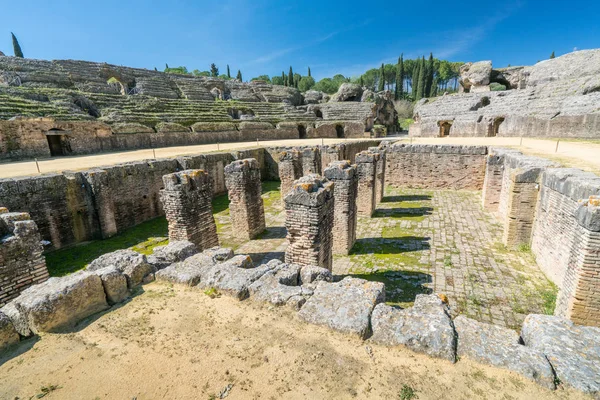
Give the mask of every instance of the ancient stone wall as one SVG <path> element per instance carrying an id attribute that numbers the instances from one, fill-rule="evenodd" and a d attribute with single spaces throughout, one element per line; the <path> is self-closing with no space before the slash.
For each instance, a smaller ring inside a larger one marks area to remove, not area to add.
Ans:
<path id="1" fill-rule="evenodd" d="M 376 206 L 376 195 L 375 191 L 377 172 L 377 164 L 381 154 L 364 151 L 357 154 L 355 158 L 358 178 L 357 209 L 358 214 L 362 215 L 371 216 L 375 210 Z"/>
<path id="2" fill-rule="evenodd" d="M 302 153 L 296 148 L 281 152 L 278 157 L 278 166 L 280 183 L 281 198 L 283 203 L 285 197 L 292 189 L 296 180 L 303 176 L 302 169 Z"/>
<path id="3" fill-rule="evenodd" d="M 285 197 L 287 239 L 288 243 L 285 255 L 285 262 L 316 266 L 332 270 L 332 256 L 334 212 L 334 184 L 316 175 L 308 175 L 297 180 Z"/>
<path id="4" fill-rule="evenodd" d="M 43 282 L 49 278 L 44 256 L 42 254 L 43 248 L 36 224 L 27 213 L 10 212 L 5 208 L 0 208 L 0 307 L 16 297 L 29 286 Z"/>
<path id="5" fill-rule="evenodd" d="M 218 239 L 215 222 L 212 212 L 212 183 L 209 174 L 202 170 L 185 170 L 180 172 L 163 175 L 164 189 L 160 190 L 160 196 L 165 212 L 169 227 L 169 241 L 181 241 L 186 240 L 196 244 L 201 251 L 218 245 Z"/>
<path id="6" fill-rule="evenodd" d="M 385 178 L 386 184 L 397 187 L 424 188 L 439 188 L 458 189 L 481 190 L 483 186 L 486 166 L 487 146 L 431 145 L 417 145 L 397 144 L 389 147 L 386 153 L 386 174 Z"/>
<path id="7" fill-rule="evenodd" d="M 555 315 L 564 316 L 580 324 L 600 326 L 600 302 L 597 295 L 600 284 L 600 266 L 598 254 L 600 254 L 600 213 L 596 196 L 600 196 L 600 178 L 593 174 L 574 169 L 562 168 L 548 168 L 542 174 L 539 200 L 534 222 L 531 249 L 540 268 L 559 288 L 559 292 Z"/>
<path id="8" fill-rule="evenodd" d="M 333 254 L 349 255 L 356 239 L 357 215 L 358 177 L 355 165 L 351 165 L 346 159 L 345 161 L 333 161 L 324 171 L 325 178 L 334 183 L 334 199 L 335 203 L 333 229 Z"/>
<path id="9" fill-rule="evenodd" d="M 230 201 L 229 206 L 232 224 L 236 237 L 241 237 L 247 240 L 254 239 L 265 230 L 265 219 L 263 201 L 261 196 L 262 188 L 259 162 L 253 158 L 245 159 L 235 161 L 225 167 L 225 172 L 226 184 Z"/>
<path id="10" fill-rule="evenodd" d="M 384 195 L 385 187 L 385 175 L 386 157 L 386 153 L 385 148 L 381 147 L 370 147 L 369 150 L 370 152 L 379 154 L 379 158 L 377 161 L 376 169 L 375 194 L 375 200 L 377 206 L 382 200 Z"/>

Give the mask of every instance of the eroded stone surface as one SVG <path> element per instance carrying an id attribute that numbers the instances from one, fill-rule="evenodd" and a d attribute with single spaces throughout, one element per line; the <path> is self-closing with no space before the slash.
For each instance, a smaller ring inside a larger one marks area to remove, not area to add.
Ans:
<path id="1" fill-rule="evenodd" d="M 28 337 L 32 334 L 27 320 L 27 316 L 22 313 L 15 305 L 15 301 L 13 301 L 3 306 L 5 307 L 0 308 L 0 312 L 6 315 L 12 322 L 14 327 L 19 334 L 24 337 Z"/>
<path id="2" fill-rule="evenodd" d="M 155 247 L 152 256 L 148 256 L 148 261 L 158 269 L 163 268 L 172 263 L 185 260 L 187 258 L 199 252 L 199 250 L 194 243 L 187 241 L 170 241 L 167 245 Z"/>
<path id="3" fill-rule="evenodd" d="M 10 318 L 4 314 L 5 313 L 0 312 L 0 352 L 12 345 L 18 343 L 20 339 L 18 334 Z"/>
<path id="4" fill-rule="evenodd" d="M 313 295 L 305 304 L 299 312 L 300 318 L 312 324 L 323 325 L 339 331 L 356 335 L 362 338 L 366 338 L 370 330 L 370 317 L 374 307 L 379 303 L 385 300 L 385 287 L 383 283 L 371 282 L 361 279 L 347 277 L 338 283 L 318 282 Z"/>
<path id="5" fill-rule="evenodd" d="M 232 249 L 226 248 L 215 247 L 189 257 L 182 261 L 174 263 L 156 273 L 156 279 L 169 282 L 189 285 L 194 286 L 198 284 L 202 278 L 203 269 L 221 262 L 227 261 L 233 257 Z"/>
<path id="6" fill-rule="evenodd" d="M 513 330 L 490 324 L 479 322 L 461 315 L 454 320 L 455 329 L 458 335 L 458 349 L 457 353 L 459 357 L 468 357 L 479 362 L 508 369 L 518 373 L 550 389 L 555 389 L 555 376 L 550 364 L 541 351 L 519 344 L 519 335 Z"/>
<path id="7" fill-rule="evenodd" d="M 378 304 L 375 308 L 371 317 L 373 332 L 372 340 L 378 343 L 389 345 L 404 345 L 414 351 L 421 352 L 434 357 L 443 358 L 453 362 L 456 362 L 456 334 L 453 323 L 450 317 L 448 308 L 437 295 L 418 295 L 412 308 L 404 309 L 399 309 L 383 304 Z"/>
<path id="8" fill-rule="evenodd" d="M 73 274 L 59 278 L 54 277 L 41 284 L 29 288 L 23 292 L 14 301 L 17 308 L 22 314 L 27 316 L 28 325 L 31 331 L 36 334 L 43 332 L 53 332 L 72 327 L 76 323 L 83 319 L 96 313 L 105 310 L 108 306 L 101 278 L 93 272 L 87 271 L 80 271 Z"/>
<path id="9" fill-rule="evenodd" d="M 313 290 L 309 287 L 299 286 L 299 277 L 301 266 L 296 264 L 285 264 L 277 260 L 273 260 L 266 264 L 275 267 L 268 271 L 262 276 L 248 287 L 249 293 L 251 298 L 258 301 L 268 302 L 276 306 L 289 305 L 297 309 L 301 307 L 309 296 L 313 294 Z"/>
<path id="10" fill-rule="evenodd" d="M 134 251 L 126 249 L 128 250 L 117 250 L 117 251 L 105 254 L 96 259 L 89 264 L 86 269 L 89 271 L 94 271 L 108 267 L 113 266 L 127 277 L 127 285 L 130 288 L 140 285 L 146 276 L 155 272 L 155 268 L 147 262 L 147 260 L 145 256 Z"/>
<path id="11" fill-rule="evenodd" d="M 521 337 L 526 346 L 539 351 L 545 355 L 552 365 L 560 382 L 597 397 L 600 395 L 600 328 L 580 326 L 560 317 L 544 315 L 533 314 L 527 316 L 522 326 Z"/>
<path id="12" fill-rule="evenodd" d="M 127 298 L 129 293 L 128 289 L 126 276 L 113 265 L 95 271 L 93 272 L 101 278 L 108 303 L 112 305 L 122 302 Z"/>

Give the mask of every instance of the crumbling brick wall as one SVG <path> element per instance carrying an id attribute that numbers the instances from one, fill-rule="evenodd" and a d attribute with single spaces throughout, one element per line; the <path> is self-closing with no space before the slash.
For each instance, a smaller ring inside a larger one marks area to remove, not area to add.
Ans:
<path id="1" fill-rule="evenodd" d="M 286 249 L 285 258 L 285 263 L 293 263 L 318 266 L 332 270 L 333 225 L 334 217 L 334 195 L 333 190 L 334 184 L 316 175 L 308 175 L 297 180 L 294 184 L 291 191 L 285 196 L 286 223 L 288 245 Z"/>
<path id="2" fill-rule="evenodd" d="M 290 192 L 296 180 L 302 177 L 302 166 L 301 153 L 296 149 L 290 149 L 292 150 L 282 151 L 278 156 L 278 162 L 281 196 L 283 202 L 285 197 Z"/>
<path id="3" fill-rule="evenodd" d="M 230 200 L 229 207 L 234 234 L 247 240 L 256 238 L 261 233 L 265 230 L 265 219 L 263 201 L 261 196 L 262 186 L 261 181 L 260 166 L 257 160 L 252 158 L 235 161 L 225 167 L 225 177 L 229 200 Z"/>
<path id="4" fill-rule="evenodd" d="M 212 182 L 210 177 L 204 170 L 186 170 L 163 176 L 164 188 L 160 192 L 160 196 L 165 212 L 169 227 L 169 239 L 173 241 L 182 240 L 187 240 L 197 245 L 201 251 L 219 245 L 215 222 L 212 212 Z"/>
<path id="5" fill-rule="evenodd" d="M 324 176 L 330 181 L 334 183 L 334 196 L 335 204 L 333 230 L 333 254 L 348 255 L 350 252 L 356 240 L 357 214 L 357 206 L 356 201 L 358 193 L 358 177 L 355 165 L 351 165 L 348 161 L 337 161 L 332 163 L 324 170 Z"/>
<path id="6" fill-rule="evenodd" d="M 0 208 L 0 307 L 19 295 L 22 291 L 32 285 L 43 282 L 49 278 L 44 256 L 42 254 L 43 248 L 37 226 L 27 213 L 10 212 L 5 208 Z"/>
<path id="7" fill-rule="evenodd" d="M 364 151 L 357 154 L 355 159 L 357 168 L 358 182 L 357 210 L 360 215 L 371 216 L 375 210 L 376 206 L 376 196 L 375 192 L 376 182 L 377 163 L 380 157 L 380 154 Z"/>
<path id="8" fill-rule="evenodd" d="M 386 153 L 385 148 L 375 147 L 368 147 L 370 152 L 379 154 L 376 167 L 376 177 L 374 191 L 375 189 L 375 201 L 378 205 L 382 200 L 384 196 L 385 186 L 385 173 L 386 157 Z"/>

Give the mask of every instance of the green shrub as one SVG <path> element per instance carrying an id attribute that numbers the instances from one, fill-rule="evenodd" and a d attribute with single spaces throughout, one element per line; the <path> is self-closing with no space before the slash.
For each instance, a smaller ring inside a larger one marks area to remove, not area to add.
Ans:
<path id="1" fill-rule="evenodd" d="M 493 91 L 503 91 L 507 90 L 507 87 L 505 85 L 498 83 L 494 82 L 490 84 L 490 90 Z"/>

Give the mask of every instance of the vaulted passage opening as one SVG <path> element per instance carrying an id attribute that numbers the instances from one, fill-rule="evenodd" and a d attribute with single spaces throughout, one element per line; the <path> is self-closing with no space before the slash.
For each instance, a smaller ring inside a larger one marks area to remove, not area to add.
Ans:
<path id="1" fill-rule="evenodd" d="M 343 138 L 345 137 L 344 128 L 342 125 L 336 125 L 335 130 L 336 128 L 336 137 L 339 138 Z"/>
<path id="2" fill-rule="evenodd" d="M 449 136 L 452 123 L 449 121 L 440 121 L 438 124 L 440 129 L 439 130 L 439 137 L 445 137 Z"/>
<path id="3" fill-rule="evenodd" d="M 504 122 L 505 118 L 501 117 L 499 117 L 494 120 L 489 129 L 488 136 L 493 137 L 497 136 L 498 134 L 500 125 Z"/>
<path id="4" fill-rule="evenodd" d="M 71 151 L 71 149 L 68 137 L 66 134 L 68 132 L 58 129 L 52 129 L 46 132 L 46 137 L 48 142 L 50 153 L 52 157 L 68 155 Z"/>
<path id="5" fill-rule="evenodd" d="M 301 139 L 305 139 L 307 136 L 306 128 L 304 125 L 300 124 L 298 126 L 299 138 Z"/>

